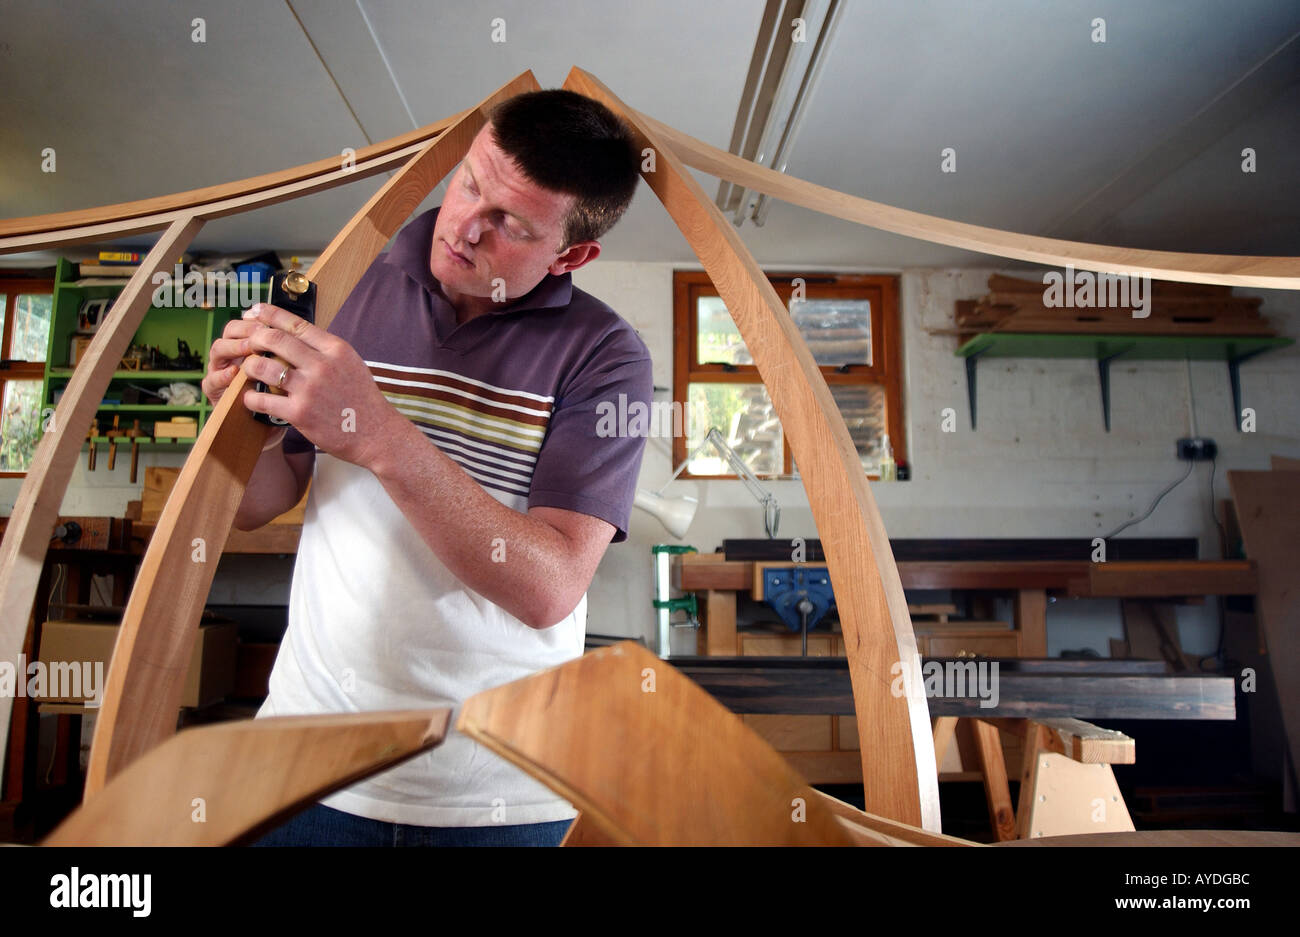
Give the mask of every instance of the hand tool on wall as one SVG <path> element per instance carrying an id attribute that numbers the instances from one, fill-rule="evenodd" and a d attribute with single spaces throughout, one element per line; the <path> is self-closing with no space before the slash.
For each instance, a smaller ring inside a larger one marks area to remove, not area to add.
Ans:
<path id="1" fill-rule="evenodd" d="M 97 420 L 92 420 L 87 436 L 89 443 L 89 450 L 87 466 L 87 471 L 94 471 L 96 466 L 96 445 L 94 437 L 98 434 L 98 429 Z"/>
<path id="2" fill-rule="evenodd" d="M 130 481 L 133 485 L 137 480 L 137 474 L 139 443 L 138 437 L 145 435 L 140 428 L 140 419 L 134 419 L 132 428 L 125 431 L 125 435 L 131 438 L 131 456 Z"/>
<path id="3" fill-rule="evenodd" d="M 109 439 L 109 450 L 108 467 L 109 471 L 113 471 L 115 464 L 115 458 L 117 442 L 117 437 L 124 434 L 119 428 L 119 414 L 114 414 L 112 428 L 105 433 Z"/>

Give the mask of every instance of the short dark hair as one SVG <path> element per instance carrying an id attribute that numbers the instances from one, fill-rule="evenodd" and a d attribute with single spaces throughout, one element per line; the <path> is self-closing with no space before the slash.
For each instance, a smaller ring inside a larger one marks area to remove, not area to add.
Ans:
<path id="1" fill-rule="evenodd" d="M 581 241 L 598 239 L 617 222 L 632 200 L 638 182 L 640 158 L 632 132 L 620 118 L 598 101 L 569 90 L 555 89 L 521 93 L 495 106 L 487 116 L 495 143 L 531 182 L 548 190 L 576 196 L 576 201 L 564 222 L 564 243 L 559 250 Z"/>

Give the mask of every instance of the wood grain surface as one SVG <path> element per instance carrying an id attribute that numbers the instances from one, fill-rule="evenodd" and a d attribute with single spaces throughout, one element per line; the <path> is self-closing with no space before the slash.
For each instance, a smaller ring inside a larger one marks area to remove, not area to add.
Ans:
<path id="1" fill-rule="evenodd" d="M 1300 289 L 1300 258 L 1167 252 L 1100 245 L 1033 236 L 955 221 L 898 208 L 833 190 L 760 166 L 683 133 L 640 112 L 636 116 L 686 165 L 802 207 L 888 232 L 972 251 L 1042 264 L 1121 274 L 1144 274 L 1162 280 L 1279 289 Z"/>
<path id="2" fill-rule="evenodd" d="M 340 154 L 302 165 L 240 180 L 162 196 L 80 210 L 0 220 L 0 238 L 29 234 L 50 233 L 65 229 L 122 221 L 142 216 L 195 209 L 204 204 L 252 194 L 329 173 L 338 169 L 342 160 Z M 435 138 L 467 113 L 463 112 L 408 132 L 356 150 L 352 160 L 358 164 L 383 156 L 417 143 L 422 144 Z"/>
<path id="3" fill-rule="evenodd" d="M 316 800 L 437 745 L 444 739 L 451 712 L 447 707 L 427 710 L 279 717 L 238 721 L 185 730 L 150 751 L 114 778 L 111 783 L 76 810 L 42 843 L 48 846 L 209 846 L 238 844 L 270 830 Z"/>
<path id="4" fill-rule="evenodd" d="M 461 707 L 456 727 L 568 799 L 610 842 L 622 845 L 847 845 L 851 843 L 813 789 L 758 735 L 667 663 L 633 641 L 592 651 L 571 662 L 472 696 Z"/>

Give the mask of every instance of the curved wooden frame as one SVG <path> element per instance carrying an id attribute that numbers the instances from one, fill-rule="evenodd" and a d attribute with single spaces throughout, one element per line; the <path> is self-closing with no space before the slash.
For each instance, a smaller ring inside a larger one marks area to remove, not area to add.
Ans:
<path id="1" fill-rule="evenodd" d="M 751 255 L 684 167 L 689 165 L 806 207 L 893 233 L 1018 259 L 1192 282 L 1300 289 L 1300 259 L 1165 253 L 1044 239 L 954 222 L 875 203 L 773 172 L 695 140 L 627 107 L 591 75 L 575 67 L 564 85 L 601 101 L 623 116 L 656 156 L 656 167 L 643 175 L 708 269 L 749 346 L 797 455 L 839 596 L 852 673 L 869 809 L 893 820 L 938 830 L 937 782 L 914 637 L 888 540 L 849 436 L 805 345 Z M 370 174 L 411 158 L 337 237 L 308 274 L 318 285 L 318 322 L 324 327 L 378 252 L 434 185 L 462 158 L 489 105 L 538 85 L 529 71 L 461 115 L 359 152 L 358 170 L 343 175 L 332 159 L 222 187 L 97 209 L 0 222 L 0 253 L 95 240 L 140 231 L 169 228 L 123 294 L 91 349 L 90 368 L 79 368 L 55 416 L 56 431 L 40 445 L 0 553 L 0 654 L 15 660 L 30 616 L 36 576 L 81 440 L 67 430 L 87 423 L 110 374 L 116 345 L 129 338 L 147 305 L 149 275 L 191 240 L 203 220 L 334 186 Z M 187 661 L 211 577 L 267 430 L 236 402 L 248 381 L 241 371 L 196 442 L 158 524 L 124 620 L 91 758 L 87 796 L 174 731 L 182 665 Z M 0 743 L 7 737 L 11 700 L 0 700 Z M 890 692 L 901 675 L 904 693 Z"/>
<path id="2" fill-rule="evenodd" d="M 227 722 L 182 731 L 135 760 L 96 796 L 88 799 L 41 842 L 45 846 L 195 846 L 236 845 L 248 842 L 279 825 L 312 802 L 438 745 L 445 737 L 451 713 L 449 707 L 426 710 L 359 713 L 317 716 L 289 716 Z"/>
<path id="3" fill-rule="evenodd" d="M 655 150 L 654 170 L 642 173 L 704 265 L 737 326 L 768 391 L 798 465 L 834 585 L 853 685 L 867 810 L 937 832 L 940 827 L 937 771 L 919 657 L 905 598 L 888 539 L 851 437 L 822 375 L 786 309 L 738 235 L 656 132 L 592 76 L 574 67 L 564 85 L 598 100 L 632 124 L 640 147 Z M 903 693 L 892 693 L 901 675 Z"/>
<path id="4" fill-rule="evenodd" d="M 175 732 L 175 719 L 199 620 L 219 559 L 247 484 L 271 428 L 257 421 L 241 400 L 250 380 L 241 369 L 218 402 L 182 469 L 160 517 L 124 613 L 87 766 L 86 797 L 94 796 L 116 773 Z M 464 157 L 493 104 L 539 86 L 529 71 L 500 88 L 418 152 L 379 190 L 318 258 L 307 275 L 317 285 L 316 322 L 327 329 L 339 307 L 377 255 L 424 198 Z"/>

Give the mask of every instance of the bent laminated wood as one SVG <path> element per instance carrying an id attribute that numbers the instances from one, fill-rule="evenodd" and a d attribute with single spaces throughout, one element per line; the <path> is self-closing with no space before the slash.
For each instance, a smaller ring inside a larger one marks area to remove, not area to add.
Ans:
<path id="1" fill-rule="evenodd" d="M 675 668 L 633 641 L 589 652 L 579 659 L 473 696 L 461 706 L 456 728 L 558 792 L 582 811 L 568 838 L 574 843 L 633 845 L 848 845 L 861 842 L 965 843 L 883 818 L 871 817 L 812 789 L 779 754 L 742 721 Z M 599 700 L 600 718 L 592 718 L 591 700 Z M 836 817 L 847 819 L 853 829 L 846 829 Z"/>
<path id="2" fill-rule="evenodd" d="M 135 761 L 96 796 L 88 799 L 42 842 L 47 846 L 197 846 L 232 845 L 247 841 L 275 827 L 317 799 L 438 745 L 444 739 L 451 711 L 444 707 L 425 711 L 378 712 L 320 716 L 290 716 L 238 721 L 184 730 Z"/>
<path id="3" fill-rule="evenodd" d="M 0 660 L 15 661 L 25 638 L 46 553 L 64 494 L 85 438 L 85 428 L 91 424 L 111 377 L 151 303 L 150 284 L 155 273 L 170 266 L 202 227 L 202 220 L 185 214 L 174 221 L 147 256 L 117 298 L 105 323 L 98 329 L 83 359 L 75 370 L 37 448 L 0 543 Z M 13 703 L 11 694 L 0 694 L 0 762 L 5 751 Z"/>
<path id="4" fill-rule="evenodd" d="M 866 570 L 869 581 L 854 589 L 850 614 L 855 624 L 854 694 L 862 711 L 863 758 L 892 764 L 874 775 L 872 798 L 883 798 L 893 816 L 939 819 L 925 766 L 933 756 L 922 696 L 909 664 L 915 649 L 891 554 L 860 470 L 849 471 L 853 453 L 843 426 L 803 345 L 752 259 L 673 154 L 699 168 L 825 213 L 913 237 L 1011 257 L 1120 273 L 1145 272 L 1171 280 L 1300 289 L 1300 261 L 1293 259 L 1170 254 L 1049 240 L 962 224 L 880 205 L 787 177 L 707 146 L 624 107 L 591 77 L 575 68 L 567 85 L 612 104 L 654 148 L 667 172 L 646 176 L 718 282 L 720 292 L 738 317 L 783 418 L 811 423 L 792 432 L 801 464 L 817 464 L 818 482 L 808 484 L 810 502 L 829 548 L 833 575 Z M 100 727 L 105 738 L 96 740 L 94 790 L 112 772 L 174 730 L 176 661 L 185 661 L 211 572 L 224 541 L 265 428 L 232 402 L 247 384 L 242 371 L 209 422 L 157 530 L 131 605 L 132 635 L 116 655 L 108 696 L 126 699 Z M 246 188 L 209 190 L 78 213 L 20 219 L 0 227 L 0 252 L 109 239 L 129 232 L 173 227 L 174 244 L 181 244 L 189 222 L 289 198 L 347 181 L 323 172 L 328 161 L 250 181 Z M 23 537 L 7 540 L 0 561 L 0 659 L 16 660 L 31 609 L 35 569 L 71 468 L 61 447 L 24 481 Z M 409 197 L 428 181 L 424 173 L 405 170 L 382 190 L 336 240 L 311 273 L 324 289 L 319 309 L 324 325 L 380 247 L 422 199 Z M 466 134 L 482 122 L 482 107 L 503 96 L 538 86 L 528 72 L 477 107 L 443 123 L 450 129 L 433 144 L 408 146 L 427 165 L 457 162 L 469 142 Z M 377 145 L 366 171 L 378 172 L 405 159 L 401 137 Z M 895 661 L 903 665 L 905 694 L 890 694 L 891 680 L 877 668 Z M 839 520 L 836 499 L 848 499 L 850 518 Z M 84 387 L 93 400 L 102 390 L 95 375 Z M 1 703 L 0 738 L 7 736 L 8 706 Z M 899 785 L 899 793 L 879 789 L 880 778 Z M 191 560 L 195 546 L 206 547 L 204 562 Z M 145 724 L 151 708 L 164 717 Z"/>
<path id="5" fill-rule="evenodd" d="M 639 112 L 636 116 L 662 139 L 686 165 L 796 205 L 877 229 L 925 241 L 1012 259 L 1112 273 L 1148 275 L 1161 280 L 1278 289 L 1300 289 L 1300 258 L 1167 252 L 1109 246 L 1032 236 L 949 220 L 856 197 L 771 170 L 702 142 Z"/>
<path id="6" fill-rule="evenodd" d="M 255 209 L 358 180 L 399 166 L 420 152 L 430 142 L 418 140 L 395 149 L 382 145 L 382 152 L 363 151 L 363 159 L 345 168 L 332 159 L 264 177 L 155 200 L 51 217 L 75 225 L 49 233 L 0 238 L 0 253 L 118 236 L 163 227 L 167 229 L 119 295 L 68 384 L 37 447 L 0 546 L 0 659 L 14 660 L 27 628 L 45 552 L 61 501 L 72 474 L 84 437 L 68 428 L 87 425 L 103 397 L 115 369 L 149 305 L 154 274 L 170 270 L 176 256 L 185 250 L 205 221 Z M 7 740 L 12 699 L 0 697 L 0 754 Z M 111 210 L 120 209 L 124 221 L 98 221 Z M 137 205 L 163 209 L 148 215 L 132 215 Z M 448 122 L 442 121 L 420 132 L 442 134 Z M 216 201 L 195 204 L 197 193 L 216 195 Z M 266 179 L 280 183 L 266 188 Z M 238 193 L 247 184 L 248 194 Z M 15 223 L 20 230 L 32 227 Z"/>
<path id="7" fill-rule="evenodd" d="M 156 527 L 123 616 L 87 768 L 86 797 L 94 795 L 114 774 L 174 732 L 184 675 L 197 633 L 197 624 L 236 512 L 270 428 L 256 421 L 241 399 L 250 382 L 242 368 L 223 394 L 184 465 Z M 500 88 L 425 147 L 387 182 L 322 253 L 307 275 L 317 286 L 316 324 L 326 329 L 340 305 L 382 248 L 433 187 L 462 160 L 493 104 L 539 86 L 529 71 Z"/>
<path id="8" fill-rule="evenodd" d="M 78 229 L 100 224 L 118 224 L 127 220 L 175 211 L 188 211 L 201 215 L 203 206 L 228 199 L 247 196 L 332 173 L 339 169 L 340 157 L 329 157 L 314 162 L 245 179 L 158 197 L 76 211 L 0 220 L 0 243 L 25 235 L 47 235 L 53 244 L 67 244 L 60 235 L 69 229 Z M 380 157 L 391 155 L 415 144 L 424 145 L 466 115 L 467 111 L 355 151 L 351 161 L 359 166 Z"/>
<path id="9" fill-rule="evenodd" d="M 592 76 L 574 67 L 564 85 L 596 99 L 630 122 L 638 138 L 638 148 L 655 151 L 653 170 L 642 173 L 700 259 L 726 305 L 763 380 L 798 465 L 834 585 L 853 686 L 867 810 L 937 832 L 940 827 L 938 784 L 918 651 L 905 598 L 889 543 L 856 449 L 826 383 L 785 307 L 737 234 L 654 130 Z"/>

